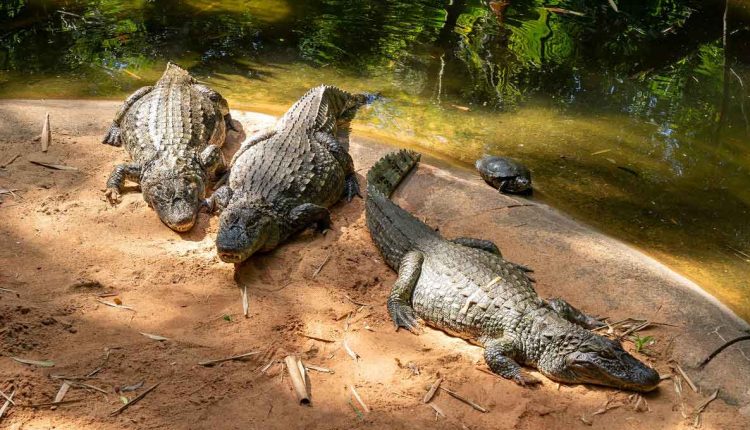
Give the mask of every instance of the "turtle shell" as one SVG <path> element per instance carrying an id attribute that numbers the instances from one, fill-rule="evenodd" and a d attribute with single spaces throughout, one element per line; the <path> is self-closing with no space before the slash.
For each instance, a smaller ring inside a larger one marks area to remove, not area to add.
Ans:
<path id="1" fill-rule="evenodd" d="M 526 167 L 512 159 L 506 157 L 494 156 L 489 156 L 478 160 L 475 165 L 480 174 L 487 180 L 507 179 L 522 176 L 530 179 L 530 172 Z"/>

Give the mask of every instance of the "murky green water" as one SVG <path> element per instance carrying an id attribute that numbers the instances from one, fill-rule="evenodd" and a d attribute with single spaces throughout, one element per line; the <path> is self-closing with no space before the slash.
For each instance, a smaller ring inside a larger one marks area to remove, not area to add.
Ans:
<path id="1" fill-rule="evenodd" d="M 607 232 L 635 244 L 696 281 L 750 321 L 750 125 L 747 114 L 750 103 L 750 1 L 730 1 L 724 32 L 724 1 L 643 0 L 639 2 L 609 1 L 516 0 L 512 1 L 342 0 L 295 1 L 119 0 L 64 1 L 4 0 L 0 6 L 0 98 L 120 98 L 158 78 L 167 60 L 177 61 L 228 97 L 233 107 L 280 113 L 308 88 L 324 82 L 352 90 L 380 92 L 386 97 L 357 118 L 358 133 L 369 133 L 399 145 L 414 146 L 465 164 L 486 153 L 510 155 L 524 161 L 533 170 L 537 197 Z"/>

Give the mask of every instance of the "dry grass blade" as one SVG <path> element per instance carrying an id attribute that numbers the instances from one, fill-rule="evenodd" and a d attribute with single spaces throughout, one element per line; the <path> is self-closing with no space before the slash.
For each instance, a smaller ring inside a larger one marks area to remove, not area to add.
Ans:
<path id="1" fill-rule="evenodd" d="M 370 411 L 369 407 L 366 405 L 356 390 L 353 385 L 349 387 L 351 391 L 353 396 L 362 407 L 365 413 L 369 413 Z"/>
<path id="2" fill-rule="evenodd" d="M 1 396 L 7 400 L 5 401 L 9 401 L 12 405 L 15 405 L 15 403 L 12 399 L 12 397 L 10 397 L 4 393 L 5 392 L 0 391 L 0 396 Z"/>
<path id="3" fill-rule="evenodd" d="M 439 387 L 442 382 L 442 378 L 438 378 L 432 385 L 425 395 L 423 399 L 423 403 L 428 403 L 431 401 Z"/>
<path id="4" fill-rule="evenodd" d="M 103 301 L 105 300 L 96 299 L 96 301 L 107 306 L 127 310 L 134 312 L 135 312 L 135 309 L 131 307 L 124 305 L 119 305 L 115 303 L 111 302 Z"/>
<path id="5" fill-rule="evenodd" d="M 51 141 L 50 114 L 46 113 L 41 136 L 40 135 L 41 141 L 41 151 L 47 153 Z"/>
<path id="6" fill-rule="evenodd" d="M 29 159 L 30 163 L 55 170 L 70 171 L 78 171 L 78 168 L 70 166 L 60 164 L 48 163 L 34 160 L 30 160 Z"/>
<path id="7" fill-rule="evenodd" d="M 343 346 L 348 355 L 353 359 L 353 360 L 358 361 L 361 357 L 348 346 L 347 340 L 343 340 Z"/>
<path id="8" fill-rule="evenodd" d="M 94 390 L 102 393 L 106 395 L 110 394 L 110 392 L 96 386 L 90 384 L 84 383 L 75 382 L 71 382 L 72 386 L 82 388 L 86 388 Z"/>
<path id="9" fill-rule="evenodd" d="M 54 367 L 55 364 L 54 361 L 48 360 L 33 360 L 15 357 L 10 357 L 14 360 L 20 363 L 26 364 L 29 365 L 34 365 L 42 367 Z"/>
<path id="10" fill-rule="evenodd" d="M 12 399 L 16 392 L 16 388 L 11 393 L 9 397 L 7 397 L 5 402 L 0 410 L 0 419 L 1 419 L 6 411 L 10 406 L 11 404 L 15 405 L 15 404 Z"/>
<path id="11" fill-rule="evenodd" d="M 14 294 L 19 294 L 19 292 L 15 290 L 11 289 L 4 288 L 0 288 L 0 291 L 7 292 L 16 293 Z"/>
<path id="12" fill-rule="evenodd" d="M 249 356 L 255 355 L 260 353 L 260 351 L 253 351 L 246 353 L 242 354 L 224 358 L 210 360 L 204 361 L 197 363 L 200 365 L 209 367 L 222 362 L 237 360 L 241 360 Z"/>
<path id="13" fill-rule="evenodd" d="M 702 402 L 696 409 L 694 413 L 695 417 L 694 416 L 693 427 L 700 427 L 702 419 L 701 415 L 708 405 L 718 397 L 718 388 L 714 393 Z"/>
<path id="14" fill-rule="evenodd" d="M 143 332 L 139 332 L 140 334 L 153 340 L 160 341 L 165 341 L 169 340 L 169 338 L 158 335 Z"/>
<path id="15" fill-rule="evenodd" d="M 699 392 L 698 388 L 688 376 L 681 367 L 680 365 L 675 363 L 675 368 L 679 373 L 682 377 L 688 384 L 693 391 L 697 393 Z"/>
<path id="16" fill-rule="evenodd" d="M 49 402 L 37 404 L 19 405 L 20 407 L 33 408 L 53 407 L 81 402 L 86 399 L 82 398 L 78 399 L 65 400 L 58 402 Z"/>
<path id="17" fill-rule="evenodd" d="M 121 407 L 110 413 L 110 417 L 111 416 L 117 415 L 144 398 L 148 394 L 160 385 L 160 383 L 156 383 L 156 384 L 152 386 L 139 395 L 134 398 L 129 402 L 121 406 Z"/>
<path id="18" fill-rule="evenodd" d="M 486 413 L 490 411 L 485 408 L 471 400 L 453 391 L 441 386 L 439 388 L 458 400 L 463 402 L 475 409 L 481 412 Z"/>

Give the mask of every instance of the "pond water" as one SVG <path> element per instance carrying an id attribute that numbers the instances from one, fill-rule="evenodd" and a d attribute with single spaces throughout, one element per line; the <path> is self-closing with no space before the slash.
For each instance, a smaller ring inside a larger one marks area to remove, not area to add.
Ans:
<path id="1" fill-rule="evenodd" d="M 309 87 L 325 82 L 352 91 L 381 92 L 384 98 L 357 117 L 355 130 L 401 146 L 410 146 L 467 166 L 483 154 L 504 154 L 525 162 L 533 172 L 536 191 L 534 196 L 612 235 L 632 243 L 699 283 L 744 318 L 750 321 L 750 87 L 750 1 L 584 0 L 429 1 L 425 0 L 210 1 L 204 0 L 4 0 L 0 6 L 0 98 L 121 98 L 158 78 L 168 60 L 177 62 L 227 97 L 232 107 L 279 114 Z"/>

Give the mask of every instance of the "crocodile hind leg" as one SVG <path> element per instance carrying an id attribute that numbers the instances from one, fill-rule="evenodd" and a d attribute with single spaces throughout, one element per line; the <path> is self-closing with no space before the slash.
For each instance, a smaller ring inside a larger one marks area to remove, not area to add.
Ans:
<path id="1" fill-rule="evenodd" d="M 347 201 L 351 201 L 356 196 L 362 198 L 358 181 L 357 182 L 353 161 L 351 157 L 339 140 L 329 133 L 320 132 L 316 132 L 314 136 L 317 141 L 326 146 L 339 163 L 344 171 L 345 175 L 345 184 L 343 196 Z"/>
<path id="2" fill-rule="evenodd" d="M 102 143 L 118 147 L 122 145 L 121 136 L 120 123 L 130 107 L 138 100 L 150 92 L 154 88 L 151 86 L 146 86 L 137 90 L 126 99 L 118 111 L 104 138 L 103 138 Z"/>
<path id="3" fill-rule="evenodd" d="M 606 324 L 596 318 L 586 314 L 574 307 L 564 300 L 560 298 L 546 299 L 547 306 L 555 311 L 560 316 L 566 320 L 579 325 L 587 329 L 592 329 L 604 326 Z"/>
<path id="4" fill-rule="evenodd" d="M 111 203 L 115 203 L 119 200 L 123 185 L 126 179 L 136 182 L 140 182 L 140 177 L 141 169 L 140 165 L 133 163 L 127 164 L 120 164 L 115 167 L 111 173 L 107 181 L 106 186 L 105 196 Z"/>
<path id="5" fill-rule="evenodd" d="M 387 307 L 389 314 L 397 329 L 401 327 L 407 329 L 413 333 L 417 334 L 419 332 L 420 324 L 414 312 L 411 302 L 413 291 L 421 274 L 422 264 L 425 256 L 419 251 L 412 251 L 405 254 L 400 263 L 398 277 L 393 286 L 387 302 Z"/>
<path id="6" fill-rule="evenodd" d="M 541 383 L 540 380 L 522 370 L 521 366 L 512 358 L 513 354 L 516 349 L 512 342 L 502 339 L 497 339 L 485 344 L 485 349 L 484 353 L 485 361 L 493 372 L 522 386 L 532 385 Z"/>
<path id="7" fill-rule="evenodd" d="M 199 158 L 201 166 L 207 174 L 211 181 L 215 181 L 226 169 L 226 162 L 223 154 L 220 148 L 215 145 L 208 145 L 201 153 Z"/>
<path id="8" fill-rule="evenodd" d="M 327 208 L 310 203 L 304 203 L 294 208 L 290 213 L 290 218 L 295 229 L 300 231 L 314 224 L 316 225 L 316 230 L 322 232 L 330 228 L 331 223 L 330 212 Z"/>
<path id="9" fill-rule="evenodd" d="M 193 86 L 196 90 L 205 95 L 218 106 L 225 122 L 226 128 L 238 132 L 241 131 L 235 127 L 230 113 L 227 100 L 219 93 L 204 85 L 200 84 L 194 84 Z"/>
<path id="10" fill-rule="evenodd" d="M 450 240 L 451 242 L 472 248 L 480 249 L 503 258 L 501 252 L 495 243 L 488 240 L 465 237 L 461 237 Z M 535 271 L 534 270 L 524 265 L 515 263 L 510 263 L 527 273 Z M 528 277 L 533 282 L 535 282 L 534 278 Z"/>

